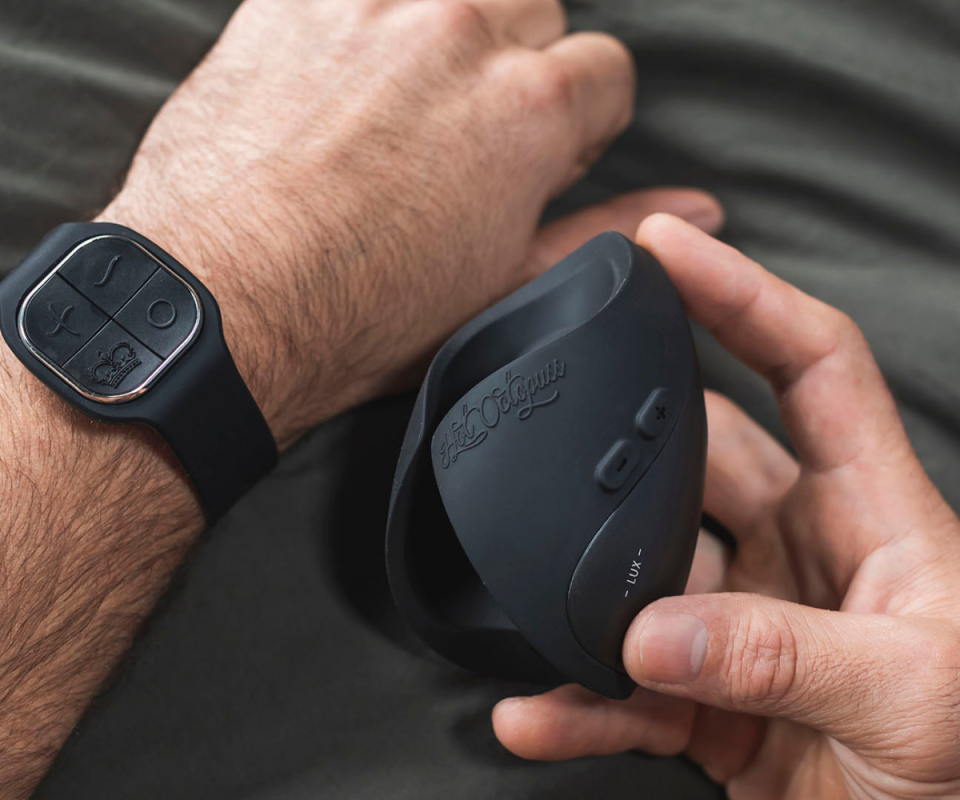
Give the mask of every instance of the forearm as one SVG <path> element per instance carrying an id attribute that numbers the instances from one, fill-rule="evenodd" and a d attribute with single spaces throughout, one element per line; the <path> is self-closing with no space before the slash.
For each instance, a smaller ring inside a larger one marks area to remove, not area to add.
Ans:
<path id="1" fill-rule="evenodd" d="M 202 527 L 202 515 L 189 487 L 161 440 L 146 429 L 101 425 L 82 416 L 48 391 L 5 348 L 0 357 L 0 509 L 0 709 L 0 798 L 25 797 L 48 766 L 90 698 L 118 660 Z"/>
<path id="2" fill-rule="evenodd" d="M 73 410 L 34 378 L 6 348 L 0 348 L 0 627 L 0 800 L 25 796 L 43 774 L 96 689 L 112 669 L 203 528 L 202 514 L 188 483 L 164 442 L 146 428 L 100 425 Z M 270 196 L 231 191 L 230 181 L 239 179 L 213 164 L 192 170 L 189 184 L 178 183 L 159 167 L 164 159 L 146 144 L 135 160 L 126 187 L 99 219 L 132 227 L 172 254 L 209 288 L 220 305 L 227 345 L 282 450 L 317 423 L 400 384 L 460 318 L 458 303 L 431 302 L 431 315 L 423 315 L 423 295 L 449 295 L 451 279 L 438 268 L 451 258 L 448 245 L 437 248 L 436 263 L 409 255 L 407 239 L 419 238 L 409 211 L 390 213 L 390 202 L 364 192 L 342 190 L 325 208 L 294 214 Z M 472 303 L 498 290 L 487 286 L 468 300 Z M 419 279 L 412 289 L 400 284 L 413 273 Z M 403 267 L 404 261 L 416 262 L 418 273 Z"/>
<path id="3" fill-rule="evenodd" d="M 40 779 L 94 693 L 118 661 L 202 529 L 204 517 L 185 476 L 163 440 L 147 428 L 99 424 L 82 415 L 35 379 L 8 349 L 0 349 L 0 661 L 0 799 L 25 797 Z M 239 367 L 281 446 L 289 445 L 304 428 L 341 409 L 346 385 L 316 386 L 324 401 L 298 405 L 297 396 L 308 391 L 295 356 L 297 330 L 279 326 L 273 298 L 258 292 L 255 302 L 245 272 L 252 267 L 230 258 L 222 240 L 229 232 L 209 229 L 206 247 L 182 237 L 187 222 L 148 214 L 139 202 L 124 195 L 101 218 L 135 227 L 181 259 L 210 287 L 221 305 L 227 339 Z"/>

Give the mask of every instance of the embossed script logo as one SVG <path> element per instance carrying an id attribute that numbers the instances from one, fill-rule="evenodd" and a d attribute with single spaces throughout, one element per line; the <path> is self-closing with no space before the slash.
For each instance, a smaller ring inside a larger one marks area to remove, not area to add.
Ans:
<path id="1" fill-rule="evenodd" d="M 444 431 L 438 450 L 442 468 L 447 469 L 463 452 L 477 447 L 486 440 L 491 430 L 497 427 L 503 416 L 515 410 L 520 421 L 528 419 L 536 409 L 550 404 L 558 400 L 559 392 L 553 385 L 564 377 L 566 370 L 565 362 L 555 359 L 531 375 L 515 375 L 509 370 L 505 371 L 502 383 L 485 395 L 474 405 L 464 402 L 458 416 L 453 419 L 448 430 Z"/>

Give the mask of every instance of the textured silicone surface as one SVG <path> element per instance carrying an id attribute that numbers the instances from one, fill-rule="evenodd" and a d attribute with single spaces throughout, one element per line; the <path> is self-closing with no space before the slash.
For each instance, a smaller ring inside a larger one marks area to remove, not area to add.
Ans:
<path id="1" fill-rule="evenodd" d="M 684 589 L 699 525 L 705 460 L 706 429 L 702 390 L 689 327 L 674 288 L 653 257 L 616 233 L 596 238 L 536 280 L 469 323 L 449 340 L 431 364 L 416 404 L 398 464 L 387 534 L 387 567 L 396 601 L 421 636 L 439 652 L 469 668 L 501 676 L 550 682 L 573 680 L 610 697 L 624 697 L 633 689 L 620 664 L 619 646 L 631 617 L 653 598 Z"/>

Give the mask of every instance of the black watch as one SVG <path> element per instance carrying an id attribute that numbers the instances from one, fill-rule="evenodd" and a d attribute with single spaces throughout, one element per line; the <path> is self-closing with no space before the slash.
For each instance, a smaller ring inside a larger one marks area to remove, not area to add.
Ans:
<path id="1" fill-rule="evenodd" d="M 209 522 L 215 520 L 277 463 L 278 451 L 270 429 L 236 367 L 225 342 L 218 303 L 200 281 L 165 251 L 133 231 L 115 224 L 77 223 L 57 227 L 0 285 L 0 328 L 9 347 L 40 380 L 85 414 L 105 422 L 145 424 L 157 430 L 170 445 L 193 484 Z"/>

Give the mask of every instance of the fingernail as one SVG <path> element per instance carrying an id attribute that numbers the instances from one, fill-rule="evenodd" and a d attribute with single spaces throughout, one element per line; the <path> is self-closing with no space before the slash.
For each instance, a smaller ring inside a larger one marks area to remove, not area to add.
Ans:
<path id="1" fill-rule="evenodd" d="M 642 677 L 648 681 L 674 684 L 691 682 L 697 678 L 703 666 L 707 652 L 708 632 L 705 623 L 698 617 L 690 614 L 659 612 L 654 611 L 650 615 L 640 634 L 638 646 Z"/>
<path id="2" fill-rule="evenodd" d="M 722 208 L 718 202 L 708 195 L 695 193 L 676 198 L 671 209 L 666 207 L 666 211 L 684 219 L 688 222 L 707 232 L 717 232 L 723 226 L 725 217 Z"/>
<path id="3" fill-rule="evenodd" d="M 718 207 L 711 209 L 706 209 L 686 217 L 687 221 L 698 228 L 708 233 L 717 233 L 723 226 L 724 220 L 724 216 Z"/>

